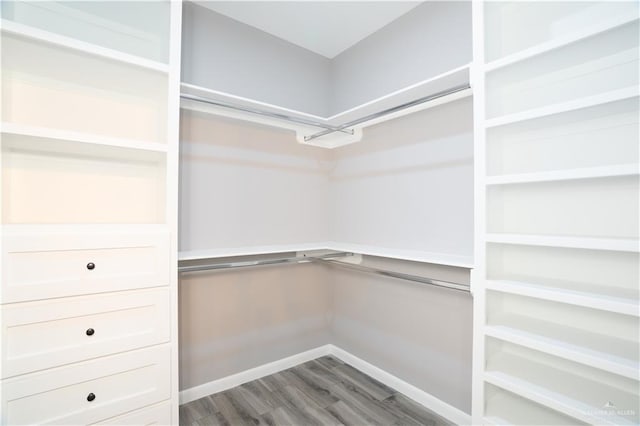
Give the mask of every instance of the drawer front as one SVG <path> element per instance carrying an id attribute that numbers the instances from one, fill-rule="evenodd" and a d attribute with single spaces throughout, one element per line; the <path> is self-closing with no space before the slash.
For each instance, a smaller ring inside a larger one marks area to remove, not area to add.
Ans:
<path id="1" fill-rule="evenodd" d="M 141 425 L 149 426 L 154 425 L 168 425 L 172 424 L 171 419 L 171 404 L 169 400 L 161 403 L 146 407 L 137 411 L 103 421 L 101 421 L 97 424 L 108 426 L 118 426 Z"/>
<path id="2" fill-rule="evenodd" d="M 8 377 L 152 345 L 168 341 L 170 333 L 169 289 L 165 287 L 155 289 L 131 291 L 98 295 L 59 299 L 5 305 L 2 310 L 2 347 L 3 359 L 2 378 Z"/>
<path id="3" fill-rule="evenodd" d="M 170 345 L 162 345 L 103 358 L 5 380 L 2 384 L 2 424 L 20 425 L 25 424 L 88 424 L 111 418 L 148 405 L 168 399 L 170 395 Z"/>
<path id="4" fill-rule="evenodd" d="M 152 231 L 139 230 L 105 229 L 97 231 L 89 229 L 54 232 L 4 232 L 2 248 L 3 263 L 2 282 L 2 303 L 7 303 L 148 287 L 167 285 L 169 281 L 170 264 L 169 257 L 169 232 L 156 226 Z"/>

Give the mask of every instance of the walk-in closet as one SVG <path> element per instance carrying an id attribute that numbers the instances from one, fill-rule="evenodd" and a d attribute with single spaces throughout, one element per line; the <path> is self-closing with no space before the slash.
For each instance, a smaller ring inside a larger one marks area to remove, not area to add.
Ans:
<path id="1" fill-rule="evenodd" d="M 0 424 L 219 425 L 632 425 L 640 423 L 640 7 L 638 1 L 179 1 L 61 1 L 1 1 L 1 103 Z"/>

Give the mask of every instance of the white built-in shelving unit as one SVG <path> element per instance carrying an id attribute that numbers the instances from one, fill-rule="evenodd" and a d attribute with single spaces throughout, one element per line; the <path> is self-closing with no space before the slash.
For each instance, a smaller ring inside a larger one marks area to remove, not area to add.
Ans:
<path id="1" fill-rule="evenodd" d="M 474 2 L 474 60 L 476 200 L 474 295 L 474 377 L 473 418 L 477 424 L 638 424 L 639 373 L 640 369 L 639 233 L 639 11 L 637 2 L 514 2 Z"/>
<path id="2" fill-rule="evenodd" d="M 177 423 L 177 144 L 181 6 L 180 2 L 10 2 L 2 2 L 2 115 L 1 119 L 2 203 L 2 281 L 0 313 L 2 318 L 1 377 L 2 395 L 0 424 Z"/>

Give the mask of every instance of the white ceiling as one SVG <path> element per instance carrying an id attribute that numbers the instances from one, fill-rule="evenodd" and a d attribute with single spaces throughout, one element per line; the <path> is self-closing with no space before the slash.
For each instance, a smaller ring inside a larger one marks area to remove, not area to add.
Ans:
<path id="1" fill-rule="evenodd" d="M 416 1 L 395 1 L 198 1 L 197 3 L 219 13 L 329 58 L 334 57 L 402 15 L 422 2 Z"/>

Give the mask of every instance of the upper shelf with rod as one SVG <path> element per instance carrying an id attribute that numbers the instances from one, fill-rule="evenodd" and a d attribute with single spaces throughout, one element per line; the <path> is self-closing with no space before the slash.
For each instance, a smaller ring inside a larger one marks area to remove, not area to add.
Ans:
<path id="1" fill-rule="evenodd" d="M 470 65 L 465 65 L 350 109 L 328 117 L 323 117 L 273 105 L 185 83 L 181 85 L 182 108 L 212 113 L 218 115 L 259 123 L 295 131 L 298 142 L 326 148 L 334 148 L 359 141 L 362 137 L 362 130 L 369 126 L 469 96 L 472 92 L 469 81 Z"/>
<path id="2" fill-rule="evenodd" d="M 367 13 L 377 11 L 383 19 L 378 25 L 363 29 L 369 25 L 360 21 L 361 14 L 338 3 L 325 3 L 317 10 L 302 3 L 294 7 L 273 3 L 263 6 L 266 15 L 277 14 L 283 7 L 288 12 L 301 14 L 325 25 L 316 25 L 304 29 L 312 35 L 299 40 L 293 35 L 282 34 L 259 19 L 247 17 L 240 6 L 196 2 L 187 4 L 184 11 L 181 96 L 183 108 L 293 130 L 299 143 L 327 148 L 334 148 L 361 140 L 363 128 L 470 95 L 471 27 L 471 7 L 467 2 L 420 2 L 413 4 L 367 4 Z M 358 37 L 350 39 L 349 34 L 358 27 Z M 348 20 L 343 18 L 343 12 L 352 14 Z M 330 52 L 314 45 L 324 45 Z"/>

